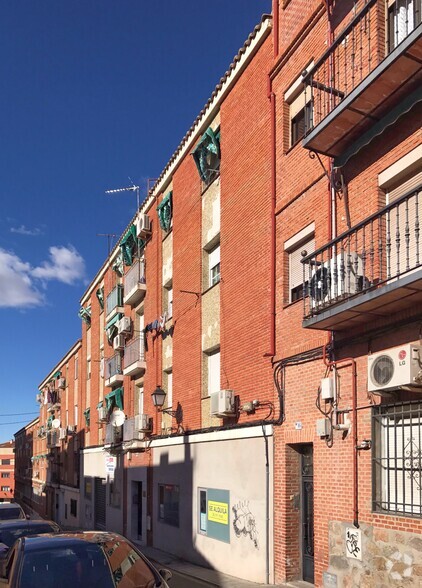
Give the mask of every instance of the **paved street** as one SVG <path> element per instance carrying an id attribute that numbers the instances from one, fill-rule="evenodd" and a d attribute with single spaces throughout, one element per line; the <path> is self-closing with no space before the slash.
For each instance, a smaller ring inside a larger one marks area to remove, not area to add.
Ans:
<path id="1" fill-rule="evenodd" d="M 190 577 L 172 570 L 173 576 L 169 583 L 172 588 L 199 588 L 213 586 L 209 583 L 196 578 Z"/>

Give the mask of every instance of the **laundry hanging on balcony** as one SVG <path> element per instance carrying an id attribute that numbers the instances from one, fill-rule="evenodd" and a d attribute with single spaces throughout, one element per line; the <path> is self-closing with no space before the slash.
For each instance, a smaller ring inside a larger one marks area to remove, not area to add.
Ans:
<path id="1" fill-rule="evenodd" d="M 137 237 L 136 232 L 136 228 L 134 224 L 132 224 L 121 240 L 120 245 L 122 258 L 125 265 L 130 266 L 132 265 L 133 259 L 138 252 L 145 246 L 145 241 Z"/>
<path id="2" fill-rule="evenodd" d="M 78 315 L 89 327 L 91 324 L 91 306 L 87 306 L 86 308 L 82 307 L 80 309 L 78 313 Z"/>
<path id="3" fill-rule="evenodd" d="M 171 226 L 172 212 L 172 192 L 170 191 L 163 199 L 157 208 L 158 216 L 161 229 L 168 232 Z"/>
<path id="4" fill-rule="evenodd" d="M 219 129 L 216 133 L 209 127 L 206 131 L 195 149 L 192 153 L 193 158 L 197 167 L 201 180 L 208 183 L 217 175 L 220 165 L 220 133 Z"/>

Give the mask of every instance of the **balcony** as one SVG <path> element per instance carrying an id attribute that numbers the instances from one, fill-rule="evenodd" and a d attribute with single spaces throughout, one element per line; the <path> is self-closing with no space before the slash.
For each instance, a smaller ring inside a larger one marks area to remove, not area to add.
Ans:
<path id="1" fill-rule="evenodd" d="M 421 0 L 401 0 L 390 6 L 387 21 L 385 17 L 386 0 L 369 0 L 311 69 L 303 78 L 305 89 L 305 102 L 311 110 L 303 144 L 306 148 L 335 158 L 349 151 L 355 152 L 355 143 L 358 139 L 363 145 L 406 112 L 420 99 L 419 90 L 422 77 L 422 43 Z M 343 160 L 337 165 L 344 165 Z"/>
<path id="2" fill-rule="evenodd" d="M 125 344 L 124 353 L 124 366 L 123 373 L 124 375 L 135 376 L 145 373 L 146 365 L 144 354 L 144 341 L 143 337 L 138 337 L 126 345 Z"/>
<path id="3" fill-rule="evenodd" d="M 128 304 L 132 306 L 142 301 L 145 295 L 146 291 L 145 268 L 144 260 L 137 260 L 131 267 L 124 277 L 124 304 Z"/>
<path id="4" fill-rule="evenodd" d="M 307 328 L 340 331 L 360 326 L 378 318 L 387 317 L 406 309 L 419 308 L 422 301 L 422 245 L 420 237 L 422 214 L 422 194 L 419 188 L 408 193 L 369 217 L 302 260 L 304 267 L 304 315 L 303 326 Z"/>
<path id="5" fill-rule="evenodd" d="M 122 363 L 120 354 L 116 354 L 113 356 L 105 360 L 105 383 L 106 387 L 112 387 L 123 382 L 124 378 L 122 370 Z"/>
<path id="6" fill-rule="evenodd" d="M 108 295 L 106 301 L 106 324 L 114 318 L 116 314 L 124 312 L 123 303 L 123 287 L 119 283 Z"/>

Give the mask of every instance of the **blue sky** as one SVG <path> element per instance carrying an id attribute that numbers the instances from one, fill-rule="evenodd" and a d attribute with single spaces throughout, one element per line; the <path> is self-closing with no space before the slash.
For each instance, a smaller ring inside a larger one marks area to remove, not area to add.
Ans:
<path id="1" fill-rule="evenodd" d="M 3 329 L 0 348 L 3 403 L 0 415 L 0 442 L 7 440 L 37 413 L 35 397 L 40 382 L 81 335 L 81 324 L 77 314 L 81 295 L 107 255 L 107 240 L 96 233 L 121 233 L 137 207 L 133 193 L 106 197 L 104 190 L 130 185 L 129 178 L 145 187 L 147 178 L 157 177 L 252 29 L 271 8 L 270 0 L 215 0 L 206 3 L 195 0 L 100 0 L 15 0 L 0 4 L 0 77 L 3 86 L 0 95 L 0 131 L 2 147 L 0 162 L 0 318 Z"/>

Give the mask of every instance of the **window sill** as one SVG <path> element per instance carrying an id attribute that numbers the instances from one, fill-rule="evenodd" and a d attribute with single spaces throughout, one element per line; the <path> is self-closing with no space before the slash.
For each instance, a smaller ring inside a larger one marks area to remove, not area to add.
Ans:
<path id="1" fill-rule="evenodd" d="M 210 286 L 202 292 L 202 296 L 203 296 L 209 292 L 209 291 L 213 289 L 221 283 L 221 278 L 220 280 L 211 286 Z"/>
<path id="2" fill-rule="evenodd" d="M 300 146 L 304 137 L 302 137 L 299 139 L 285 151 L 285 155 L 287 155 L 291 153 L 296 147 Z"/>

